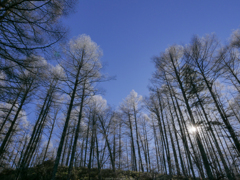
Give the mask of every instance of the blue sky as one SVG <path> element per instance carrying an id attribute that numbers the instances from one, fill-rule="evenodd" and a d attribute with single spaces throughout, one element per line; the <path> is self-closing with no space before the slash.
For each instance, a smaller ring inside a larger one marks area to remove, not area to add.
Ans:
<path id="1" fill-rule="evenodd" d="M 148 95 L 148 88 L 149 80 L 154 70 L 154 65 L 151 60 L 152 57 L 158 55 L 169 46 L 173 44 L 184 44 L 188 43 L 193 35 L 203 36 L 210 33 L 215 33 L 222 42 L 226 42 L 233 30 L 240 27 L 240 1 L 238 0 L 183 0 L 80 0 L 75 8 L 76 12 L 63 19 L 63 24 L 69 28 L 69 38 L 77 36 L 81 34 L 87 34 L 98 44 L 103 51 L 102 61 L 107 64 L 104 69 L 104 73 L 111 75 L 116 75 L 116 80 L 108 82 L 101 83 L 101 87 L 106 90 L 104 97 L 112 105 L 118 106 L 133 88 L 139 94 L 144 96 Z"/>

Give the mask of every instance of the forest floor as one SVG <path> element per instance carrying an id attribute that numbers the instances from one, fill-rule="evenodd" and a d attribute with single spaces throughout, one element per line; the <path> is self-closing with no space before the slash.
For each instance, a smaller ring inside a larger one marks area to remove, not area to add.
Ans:
<path id="1" fill-rule="evenodd" d="M 116 170 L 116 172 L 111 171 L 113 170 L 107 169 L 101 169 L 100 173 L 98 173 L 98 169 L 96 168 L 89 169 L 85 167 L 80 167 L 78 168 L 74 168 L 72 174 L 72 180 L 97 180 L 101 178 L 103 180 L 170 180 L 168 179 L 175 180 L 191 180 L 191 178 L 185 178 L 181 176 L 173 176 L 160 174 L 156 174 L 144 172 L 145 173 L 133 171 Z M 27 180 L 49 180 L 51 179 L 53 164 L 51 161 L 50 163 L 46 163 L 29 168 L 22 179 Z M 0 174 L 0 180 L 14 180 L 15 178 L 16 170 L 12 169 L 4 169 Z M 69 167 L 60 166 L 56 175 L 56 180 L 67 180 L 68 168 Z"/>

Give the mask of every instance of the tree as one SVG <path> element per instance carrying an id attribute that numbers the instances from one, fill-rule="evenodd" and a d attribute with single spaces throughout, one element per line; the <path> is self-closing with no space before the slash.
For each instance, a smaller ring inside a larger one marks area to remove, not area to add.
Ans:
<path id="1" fill-rule="evenodd" d="M 229 119 L 223 107 L 222 109 L 221 103 L 218 99 L 217 93 L 215 91 L 214 93 L 213 84 L 217 77 L 217 75 L 213 70 L 215 66 L 215 64 L 209 62 L 216 62 L 214 60 L 216 52 L 216 48 L 218 47 L 218 43 L 215 37 L 213 36 L 206 36 L 205 38 L 201 39 L 197 38 L 199 37 L 194 37 L 191 44 L 185 54 L 187 58 L 191 60 L 192 65 L 197 69 L 203 80 L 210 94 L 219 113 L 222 120 L 229 132 L 232 139 L 233 140 L 237 150 L 240 154 L 240 143 L 237 137 L 237 135 L 229 121 Z"/>
<path id="2" fill-rule="evenodd" d="M 240 48 L 240 29 L 238 29 L 234 31 L 231 35 L 230 41 L 230 45 L 234 47 Z"/>
<path id="3" fill-rule="evenodd" d="M 184 62 L 182 60 L 183 50 L 182 52 L 182 47 L 178 46 L 170 46 L 165 52 L 160 55 L 160 57 L 155 57 L 154 60 L 155 64 L 157 68 L 156 76 L 158 79 L 159 75 L 157 74 L 164 75 L 166 76 L 164 77 L 170 78 L 176 82 L 182 94 L 183 99 L 185 103 L 190 120 L 193 126 L 195 126 L 196 121 L 193 115 L 193 112 L 190 105 L 189 100 L 187 97 L 185 89 L 183 85 L 182 76 L 182 67 L 184 66 Z M 203 162 L 204 162 L 205 169 L 207 173 L 209 179 L 213 179 L 213 175 L 208 161 L 207 155 L 205 151 L 198 132 L 196 132 L 196 136 L 197 145 L 201 154 Z"/>
<path id="4" fill-rule="evenodd" d="M 57 97 L 57 92 L 59 84 L 58 85 L 59 79 L 60 79 L 64 77 L 63 70 L 58 66 L 57 65 L 56 68 L 51 67 L 48 67 L 47 72 L 44 76 L 46 77 L 42 80 L 44 85 L 43 94 L 39 96 L 39 98 L 42 102 L 38 105 L 38 116 L 33 129 L 32 134 L 23 156 L 20 162 L 19 161 L 19 166 L 18 175 L 20 179 L 23 173 L 28 167 L 32 157 L 36 150 L 39 144 L 45 127 L 46 127 L 47 121 L 49 121 L 49 115 L 53 106 L 54 102 L 56 102 L 58 98 Z"/>
<path id="5" fill-rule="evenodd" d="M 35 61 L 34 63 L 36 63 L 36 68 L 33 68 L 31 72 L 27 70 L 23 71 L 20 75 L 21 80 L 20 83 L 21 90 L 20 88 L 21 96 L 19 106 L 14 117 L 3 141 L 0 148 L 0 158 L 4 152 L 4 150 L 12 132 L 14 128 L 14 126 L 18 119 L 19 113 L 21 112 L 22 108 L 26 102 L 26 100 L 33 94 L 31 94 L 38 86 L 45 69 L 46 61 L 40 57 L 35 57 L 34 55 L 33 59 L 39 59 L 39 61 Z"/>
<path id="6" fill-rule="evenodd" d="M 139 135 L 138 124 L 137 116 L 138 112 L 139 105 L 142 98 L 143 97 L 139 96 L 138 95 L 133 89 L 130 93 L 130 94 L 124 101 L 121 106 L 121 110 L 123 114 L 127 116 L 128 121 L 126 123 L 129 127 L 130 128 L 131 146 L 133 155 L 132 160 L 132 166 L 133 170 L 137 170 L 137 165 L 135 152 L 134 141 L 134 137 L 133 130 L 135 124 L 135 133 L 137 146 L 139 162 L 140 165 L 139 170 L 141 169 L 142 172 L 144 172 L 141 154 L 140 145 Z"/>
<path id="7" fill-rule="evenodd" d="M 115 173 L 115 161 L 114 156 L 115 156 L 110 143 L 110 128 L 114 128 L 116 127 L 112 127 L 114 116 L 115 115 L 113 111 L 109 108 L 106 107 L 106 99 L 105 101 L 100 97 L 101 98 L 96 98 L 99 96 L 94 96 L 96 100 L 95 100 L 96 105 L 92 107 L 94 107 L 97 114 L 98 121 L 99 125 L 98 126 L 100 130 L 100 131 L 105 139 L 109 154 L 112 167 L 112 168 Z"/>
<path id="8" fill-rule="evenodd" d="M 90 37 L 85 35 L 82 35 L 77 38 L 70 41 L 66 47 L 63 47 L 64 56 L 63 63 L 62 67 L 63 67 L 66 73 L 66 84 L 69 89 L 70 102 L 69 103 L 66 119 L 59 145 L 56 158 L 52 176 L 52 180 L 54 180 L 56 174 L 62 151 L 63 145 L 67 130 L 70 118 L 71 112 L 74 106 L 74 102 L 80 97 L 80 104 L 79 108 L 80 108 L 78 119 L 78 124 L 79 126 L 82 118 L 82 113 L 81 109 L 83 108 L 84 98 L 88 95 L 92 95 L 94 90 L 90 87 L 96 82 L 99 81 L 102 77 L 100 73 L 101 64 L 99 59 L 102 53 L 96 43 L 92 41 Z M 76 134 L 74 142 L 77 143 L 78 133 L 80 132 L 76 132 Z M 74 147 L 72 155 L 74 157 L 75 152 Z M 71 165 L 70 165 L 69 175 L 71 173 Z"/>
<path id="9" fill-rule="evenodd" d="M 184 70 L 186 74 L 185 77 L 185 82 L 187 87 L 188 85 L 189 89 L 189 94 L 194 95 L 198 98 L 197 99 L 195 103 L 194 101 L 194 106 L 198 107 L 199 105 L 201 109 L 205 118 L 204 120 L 207 121 L 208 129 L 210 132 L 212 136 L 219 155 L 222 162 L 228 178 L 231 179 L 235 179 L 235 177 L 233 177 L 222 153 L 218 142 L 214 132 L 212 126 L 205 109 L 204 106 L 206 99 L 208 99 L 209 98 L 200 97 L 200 93 L 206 88 L 202 82 L 203 82 L 202 78 L 198 76 L 196 71 L 194 71 L 190 65 L 186 65 L 185 70 Z M 216 160 L 217 162 L 219 161 L 217 160 Z M 206 131 L 205 133 L 207 133 Z"/>
<path id="10" fill-rule="evenodd" d="M 33 54 L 36 55 L 37 51 L 45 49 L 53 44 L 57 42 L 64 36 L 65 32 L 58 22 L 59 18 L 63 15 L 69 14 L 68 13 L 76 1 L 72 0 L 63 0 L 57 1 L 53 0 L 45 1 L 39 1 L 17 0 L 11 1 L 7 0 L 3 0 L 0 4 L 0 57 L 1 61 L 0 66 L 0 70 L 5 72 L 7 76 L 15 73 L 14 67 L 19 66 L 28 70 L 31 66 L 31 64 L 26 63 L 26 58 Z"/>

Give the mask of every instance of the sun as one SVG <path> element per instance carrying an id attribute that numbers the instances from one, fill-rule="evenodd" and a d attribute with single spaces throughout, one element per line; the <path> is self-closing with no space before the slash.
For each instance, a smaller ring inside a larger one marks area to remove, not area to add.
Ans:
<path id="1" fill-rule="evenodd" d="M 195 133 L 197 130 L 197 128 L 193 126 L 192 125 L 189 129 L 190 134 L 191 133 Z"/>

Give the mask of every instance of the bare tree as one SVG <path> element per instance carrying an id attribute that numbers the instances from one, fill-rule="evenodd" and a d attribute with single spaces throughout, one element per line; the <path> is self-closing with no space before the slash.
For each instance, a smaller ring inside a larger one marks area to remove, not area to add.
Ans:
<path id="1" fill-rule="evenodd" d="M 52 176 L 52 180 L 54 180 L 56 174 L 62 151 L 64 141 L 69 122 L 72 109 L 74 106 L 74 101 L 77 102 L 80 96 L 80 109 L 78 119 L 78 125 L 79 127 L 82 117 L 82 112 L 83 104 L 85 96 L 85 90 L 89 93 L 94 91 L 91 87 L 95 82 L 99 81 L 102 77 L 100 74 L 101 64 L 99 60 L 101 55 L 101 51 L 95 42 L 92 41 L 89 36 L 82 35 L 77 38 L 70 41 L 68 45 L 62 50 L 65 54 L 64 65 L 63 67 L 66 73 L 66 84 L 69 89 L 69 93 L 70 99 L 68 110 L 64 127 L 58 149 L 54 167 Z M 71 161 L 73 161 L 75 153 L 74 150 L 76 147 L 73 147 L 73 151 Z M 76 134 L 74 142 L 75 142 L 75 146 L 77 141 L 79 130 Z M 70 167 L 69 174 L 71 174 L 72 165 L 70 161 Z M 88 88 L 88 90 L 85 89 Z"/>
<path id="2" fill-rule="evenodd" d="M 58 22 L 59 18 L 63 15 L 67 15 L 70 10 L 75 2 L 74 0 L 64 0 L 56 1 L 52 0 L 46 1 L 39 1 L 17 0 L 12 1 L 8 0 L 3 0 L 0 4 L 0 40 L 0 57 L 1 61 L 0 66 L 0 70 L 5 72 L 8 76 L 15 73 L 14 67 L 19 66 L 27 69 L 32 66 L 26 62 L 26 58 L 33 54 L 36 55 L 37 51 L 45 49 L 53 44 L 57 42 L 64 36 L 65 32 L 64 28 L 62 28 Z"/>
<path id="3" fill-rule="evenodd" d="M 19 114 L 22 109 L 22 108 L 26 102 L 27 99 L 33 94 L 31 94 L 38 86 L 39 81 L 40 83 L 41 75 L 43 74 L 45 67 L 45 60 L 40 57 L 32 57 L 33 59 L 37 58 L 42 60 L 41 62 L 40 60 L 36 63 L 38 63 L 37 68 L 32 69 L 32 71 L 35 73 L 30 72 L 27 70 L 23 71 L 20 75 L 21 79 L 20 85 L 21 87 L 21 96 L 18 108 L 16 111 L 16 113 L 13 120 L 12 119 L 11 125 L 8 130 L 6 135 L 1 145 L 0 150 L 0 155 L 1 157 L 4 152 L 4 151 L 6 144 L 9 139 L 12 132 L 14 128 L 14 126 L 17 121 Z"/>

